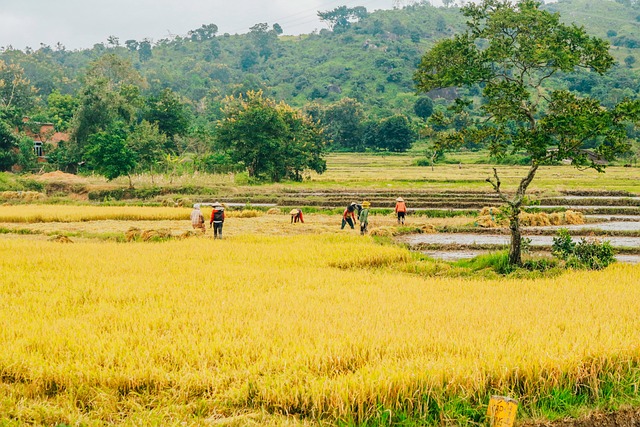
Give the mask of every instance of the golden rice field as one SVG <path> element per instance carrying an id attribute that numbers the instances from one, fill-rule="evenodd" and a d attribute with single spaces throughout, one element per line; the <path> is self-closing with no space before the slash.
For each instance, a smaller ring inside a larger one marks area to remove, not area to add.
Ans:
<path id="1" fill-rule="evenodd" d="M 0 230 L 28 230 L 41 235 L 52 234 L 66 234 L 79 237 L 123 237 L 127 230 L 132 226 L 142 229 L 166 229 L 176 236 L 192 229 L 189 219 L 191 208 L 126 206 L 77 206 L 55 205 L 0 205 Z M 275 215 L 269 215 L 262 212 L 249 210 L 235 211 L 226 211 L 227 218 L 223 229 L 226 236 L 235 236 L 247 234 L 270 235 L 285 235 L 331 233 L 339 231 L 341 215 L 305 214 L 305 223 L 292 225 L 288 213 L 284 211 Z M 464 226 L 474 221 L 473 217 L 438 218 L 416 217 L 409 222 L 417 228 L 428 226 Z M 370 220 L 370 229 L 392 227 L 396 222 L 394 215 L 371 215 Z M 211 214 L 211 207 L 202 207 L 207 225 Z M 207 235 L 211 236 L 211 230 L 207 229 Z"/>
<path id="2" fill-rule="evenodd" d="M 304 226 L 316 227 L 313 233 L 292 232 L 288 235 L 270 235 L 259 227 L 304 230 L 289 224 L 287 216 L 228 219 L 226 240 L 199 238 L 159 243 L 121 243 L 88 240 L 66 245 L 38 239 L 0 238 L 0 425 L 254 426 L 347 425 L 479 425 L 491 394 L 507 395 L 520 400 L 519 419 L 569 415 L 574 407 L 612 409 L 621 404 L 639 404 L 640 364 L 640 266 L 619 264 L 600 272 L 571 272 L 558 277 L 534 280 L 425 277 L 410 272 L 431 261 L 419 259 L 403 248 L 379 244 L 350 230 L 339 232 L 336 219 L 310 216 Z M 107 213 L 76 207 L 65 213 L 71 222 Z M 138 208 L 126 213 L 149 220 L 150 213 Z M 14 217 L 39 214 L 24 205 Z M 159 222 L 172 221 L 162 209 L 156 208 Z M 9 217 L 2 206 L 0 223 Z M 136 221 L 121 220 L 123 226 L 135 225 Z"/>

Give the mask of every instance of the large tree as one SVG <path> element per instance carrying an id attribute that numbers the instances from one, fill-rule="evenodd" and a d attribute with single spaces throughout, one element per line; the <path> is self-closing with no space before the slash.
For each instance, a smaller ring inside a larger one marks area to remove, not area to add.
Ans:
<path id="1" fill-rule="evenodd" d="M 176 136 L 184 135 L 188 133 L 190 122 L 190 114 L 185 104 L 181 102 L 180 97 L 170 89 L 166 88 L 157 96 L 150 97 L 147 101 L 147 110 L 145 116 L 148 121 L 156 124 L 159 130 L 167 136 L 170 145 L 165 148 L 169 151 L 176 153 L 177 149 L 175 141 Z"/>
<path id="2" fill-rule="evenodd" d="M 278 181 L 284 178 L 300 179 L 302 171 L 309 169 L 322 173 L 326 168 L 326 163 L 322 158 L 324 147 L 324 138 L 320 129 L 310 118 L 282 103 L 278 103 L 263 96 L 262 92 L 249 91 L 246 96 L 232 97 L 227 98 L 224 110 L 225 117 L 217 124 L 217 139 L 221 146 L 228 150 L 232 159 L 245 165 L 250 176 Z"/>
<path id="3" fill-rule="evenodd" d="M 29 80 L 26 76 L 22 67 L 16 64 L 8 64 L 0 59 L 0 110 L 5 120 L 10 121 L 14 125 L 20 124 L 23 116 L 31 110 L 35 104 L 36 98 L 36 90 L 31 84 Z"/>
<path id="4" fill-rule="evenodd" d="M 145 81 L 129 62 L 113 54 L 107 54 L 92 63 L 85 77 L 85 82 L 79 96 L 77 109 L 72 124 L 72 142 L 66 148 L 69 152 L 65 157 L 73 163 L 81 160 L 91 136 L 97 133 L 103 132 L 117 124 L 132 125 L 137 118 L 138 113 L 143 105 L 141 90 L 145 85 Z"/>
<path id="5" fill-rule="evenodd" d="M 551 76 L 561 73 L 570 73 L 582 68 L 602 75 L 614 64 L 606 41 L 588 35 L 584 28 L 561 23 L 559 14 L 540 9 L 540 3 L 533 0 L 523 0 L 516 3 L 509 0 L 484 0 L 478 4 L 470 4 L 460 9 L 467 19 L 467 29 L 453 38 L 438 42 L 423 57 L 415 76 L 418 89 L 424 93 L 437 88 L 482 86 L 482 108 L 485 118 L 474 126 L 441 133 L 437 144 L 450 148 L 470 140 L 485 140 L 493 156 L 516 151 L 531 157 L 531 165 L 515 191 L 509 195 L 504 192 L 497 170 L 487 180 L 508 207 L 511 235 L 509 262 L 513 265 L 521 264 L 521 235 L 519 217 L 527 190 L 540 166 L 570 158 L 573 165 L 603 171 L 604 162 L 611 160 L 628 148 L 628 141 L 625 127 L 628 121 L 637 121 L 640 113 L 640 102 L 625 100 L 608 110 L 593 99 L 581 98 L 566 90 L 556 90 L 544 86 Z M 469 103 L 457 99 L 456 106 L 461 109 Z"/>
<path id="6" fill-rule="evenodd" d="M 10 124 L 4 120 L 3 114 L 0 111 L 0 171 L 6 171 L 11 170 L 11 168 L 16 162 L 17 158 L 16 149 L 18 146 L 18 140 Z"/>

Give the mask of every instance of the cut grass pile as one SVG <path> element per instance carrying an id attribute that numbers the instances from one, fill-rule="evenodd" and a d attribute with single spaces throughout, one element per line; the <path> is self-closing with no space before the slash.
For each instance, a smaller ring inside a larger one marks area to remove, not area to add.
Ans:
<path id="1" fill-rule="evenodd" d="M 550 213 L 542 212 L 531 213 L 525 212 L 520 213 L 519 217 L 521 226 L 545 226 L 558 225 L 581 224 L 585 224 L 585 218 L 582 213 L 571 210 L 567 210 L 562 212 L 554 212 Z M 486 228 L 505 227 L 509 226 L 509 219 L 501 209 L 493 207 L 485 207 L 480 212 L 478 216 L 475 220 L 475 224 L 481 227 Z"/>

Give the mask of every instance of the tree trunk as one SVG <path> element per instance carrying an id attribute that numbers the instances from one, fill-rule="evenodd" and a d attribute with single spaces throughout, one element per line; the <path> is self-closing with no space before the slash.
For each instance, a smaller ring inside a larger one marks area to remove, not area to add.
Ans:
<path id="1" fill-rule="evenodd" d="M 509 199 L 500 189 L 501 183 L 496 168 L 493 169 L 494 173 L 494 179 L 488 178 L 486 181 L 490 183 L 498 195 L 509 207 L 509 214 L 511 238 L 509 253 L 509 265 L 522 266 L 521 249 L 521 234 L 519 216 L 526 192 L 528 187 L 534 178 L 539 166 L 536 162 L 531 166 L 526 176 L 522 179 L 518 188 L 513 198 Z"/>
<path id="2" fill-rule="evenodd" d="M 521 204 L 519 202 L 518 204 L 509 206 L 510 210 L 510 223 L 511 239 L 509 253 L 509 265 L 514 265 L 521 266 L 522 262 L 521 253 L 521 234 L 519 217 Z"/>

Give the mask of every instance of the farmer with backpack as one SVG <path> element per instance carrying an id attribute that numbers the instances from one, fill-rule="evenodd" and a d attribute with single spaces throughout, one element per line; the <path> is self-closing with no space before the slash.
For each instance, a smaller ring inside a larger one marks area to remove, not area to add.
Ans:
<path id="1" fill-rule="evenodd" d="M 362 205 L 362 207 L 359 213 L 358 218 L 360 222 L 360 229 L 361 235 L 365 235 L 368 231 L 368 218 L 369 212 L 370 202 L 366 201 L 363 201 L 361 207 Z"/>
<path id="2" fill-rule="evenodd" d="M 213 225 L 214 236 L 214 240 L 218 238 L 222 239 L 222 230 L 225 217 L 224 208 L 219 202 L 216 202 L 212 205 L 213 209 L 211 214 L 210 225 L 210 229 Z"/>

